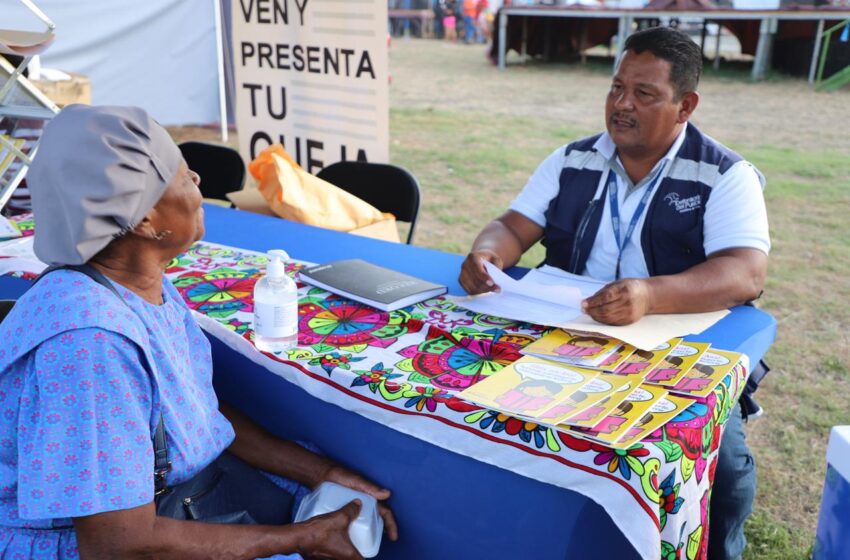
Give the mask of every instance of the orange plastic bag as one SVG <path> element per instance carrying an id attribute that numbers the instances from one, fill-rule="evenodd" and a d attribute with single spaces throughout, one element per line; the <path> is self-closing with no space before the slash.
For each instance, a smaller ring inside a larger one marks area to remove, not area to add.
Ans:
<path id="1" fill-rule="evenodd" d="M 258 183 L 258 189 L 274 213 L 286 219 L 320 227 L 341 231 L 349 231 L 389 219 L 394 219 L 392 215 L 383 213 L 359 198 L 303 170 L 280 144 L 274 144 L 262 151 L 248 166 L 249 171 Z"/>

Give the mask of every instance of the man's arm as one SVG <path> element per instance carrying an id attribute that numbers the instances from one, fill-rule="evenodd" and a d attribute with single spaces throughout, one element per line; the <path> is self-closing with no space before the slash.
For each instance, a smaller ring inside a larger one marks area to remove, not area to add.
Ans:
<path id="1" fill-rule="evenodd" d="M 583 311 L 602 324 L 623 325 L 631 324 L 647 314 L 708 312 L 724 309 L 756 299 L 761 293 L 766 277 L 768 258 L 764 251 L 748 248 L 733 248 L 710 254 L 707 261 L 678 274 L 658 276 L 642 279 L 625 279 L 611 283 L 583 302 Z"/>
<path id="2" fill-rule="evenodd" d="M 542 238 L 544 229 L 525 216 L 515 211 L 509 210 L 505 214 L 489 223 L 477 237 L 470 252 L 462 266 L 459 281 L 468 293 L 475 294 L 491 291 L 498 288 L 484 268 L 484 261 L 491 262 L 502 270 L 516 264 L 524 252 Z"/>

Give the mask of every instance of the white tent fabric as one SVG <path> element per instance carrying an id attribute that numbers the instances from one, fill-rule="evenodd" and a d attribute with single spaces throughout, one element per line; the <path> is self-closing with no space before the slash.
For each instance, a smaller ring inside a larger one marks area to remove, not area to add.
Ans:
<path id="1" fill-rule="evenodd" d="M 94 104 L 136 105 L 144 108 L 162 124 L 171 125 L 216 123 L 220 121 L 215 18 L 216 1 L 210 0 L 36 0 L 37 5 L 56 23 L 56 39 L 41 57 L 42 66 L 87 75 L 92 83 L 92 100 Z M 4 28 L 39 29 L 39 25 L 17 0 L 0 0 Z"/>

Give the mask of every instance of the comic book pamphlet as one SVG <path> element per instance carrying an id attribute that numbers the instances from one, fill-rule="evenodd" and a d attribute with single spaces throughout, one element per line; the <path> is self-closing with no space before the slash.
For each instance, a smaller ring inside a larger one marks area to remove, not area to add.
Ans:
<path id="1" fill-rule="evenodd" d="M 645 415 L 633 426 L 626 432 L 620 440 L 610 446 L 616 449 L 627 449 L 645 438 L 687 409 L 695 401 L 689 398 L 668 394 L 653 404 Z"/>
<path id="2" fill-rule="evenodd" d="M 741 359 L 742 353 L 724 351 L 713 348 L 703 354 L 698 361 L 678 383 L 669 390 L 674 393 L 699 398 L 705 398 L 717 387 Z"/>
<path id="3" fill-rule="evenodd" d="M 528 417 L 535 417 L 540 413 L 567 397 L 599 373 L 594 371 L 574 369 L 551 361 L 529 356 L 525 356 L 461 392 L 456 396 L 482 406 L 510 414 Z"/>
<path id="4" fill-rule="evenodd" d="M 709 343 L 690 342 L 682 341 L 659 363 L 659 365 L 645 377 L 644 381 L 666 387 L 673 387 L 683 378 L 710 346 Z"/>
<path id="5" fill-rule="evenodd" d="M 637 376 L 642 380 L 651 372 L 656 369 L 662 360 L 677 346 L 682 342 L 682 338 L 674 338 L 664 343 L 649 351 L 637 349 L 622 363 L 613 372 L 618 375 Z"/>
<path id="6" fill-rule="evenodd" d="M 598 365 L 600 370 L 608 372 L 614 372 L 624 364 L 636 352 L 637 348 L 627 343 L 622 343 L 622 346 L 610 355 Z"/>
<path id="7" fill-rule="evenodd" d="M 570 332 L 559 329 L 555 329 L 522 349 L 523 354 L 565 363 L 584 368 L 601 369 L 599 366 L 619 350 L 623 343 L 618 340 L 591 333 L 579 332 Z"/>
<path id="8" fill-rule="evenodd" d="M 649 411 L 652 406 L 668 394 L 667 389 L 663 387 L 647 385 L 642 385 L 631 392 L 624 401 L 617 406 L 614 410 L 592 429 L 572 427 L 569 432 L 583 438 L 611 447 L 626 435 L 629 429 L 636 425 Z"/>
<path id="9" fill-rule="evenodd" d="M 577 415 L 608 397 L 623 390 L 627 390 L 631 382 L 625 377 L 602 373 L 592 379 L 565 398 L 537 415 L 534 419 L 540 423 L 552 426 L 556 426 L 568 418 Z M 594 370 L 584 370 L 590 374 Z"/>
<path id="10" fill-rule="evenodd" d="M 630 394 L 635 388 L 629 384 L 624 386 L 618 391 L 606 397 L 597 403 L 581 411 L 574 414 L 563 421 L 556 428 L 566 430 L 573 426 L 587 428 L 593 428 L 600 423 L 603 419 L 614 411 Z"/>

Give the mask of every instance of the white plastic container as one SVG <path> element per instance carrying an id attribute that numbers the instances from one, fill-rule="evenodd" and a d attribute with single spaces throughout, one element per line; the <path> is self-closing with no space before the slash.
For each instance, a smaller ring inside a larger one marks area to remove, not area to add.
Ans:
<path id="1" fill-rule="evenodd" d="M 833 560 L 846 557 L 847 552 L 850 548 L 850 518 L 847 514 L 850 509 L 850 426 L 837 426 L 832 428 L 826 454 L 827 466 L 814 550 L 811 560 Z"/>
<path id="2" fill-rule="evenodd" d="M 294 517 L 294 522 L 299 522 L 340 509 L 355 499 L 360 500 L 362 506 L 358 517 L 349 524 L 349 536 L 354 546 L 364 558 L 371 558 L 377 555 L 380 547 L 383 530 L 383 520 L 380 516 L 376 499 L 369 495 L 332 482 L 324 482 L 302 500 Z"/>
<path id="3" fill-rule="evenodd" d="M 273 250 L 268 252 L 270 259 L 266 274 L 254 286 L 254 317 L 255 345 L 259 350 L 274 353 L 282 352 L 297 345 L 298 307 L 297 287 L 294 281 L 286 275 L 284 263 L 290 258 L 283 250 Z"/>

